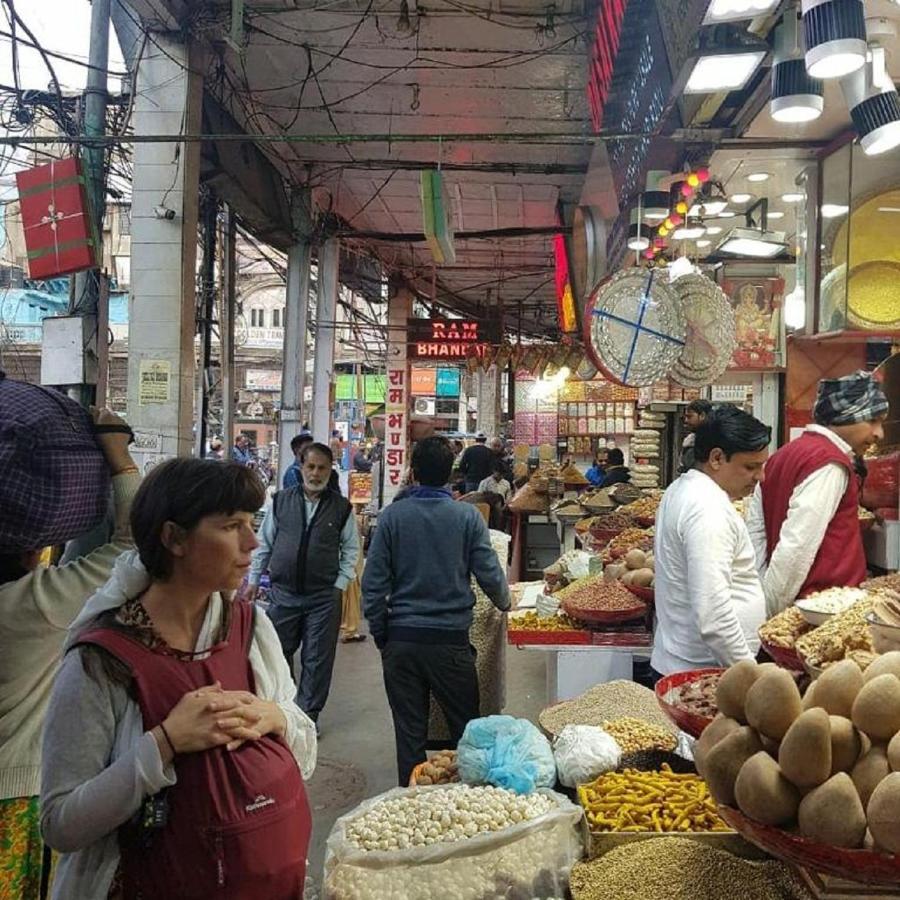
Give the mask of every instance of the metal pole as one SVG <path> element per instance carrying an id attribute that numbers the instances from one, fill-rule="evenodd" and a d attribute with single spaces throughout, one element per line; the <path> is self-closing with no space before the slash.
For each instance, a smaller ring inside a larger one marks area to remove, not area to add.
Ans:
<path id="1" fill-rule="evenodd" d="M 100 138 L 98 142 L 86 141 L 82 151 L 82 159 L 98 267 L 74 275 L 74 298 L 70 305 L 70 313 L 94 319 L 95 327 L 89 331 L 91 335 L 85 348 L 85 358 L 98 357 L 98 342 L 106 339 L 106 334 L 100 335 L 97 317 L 100 292 L 100 268 L 103 264 L 102 247 L 102 229 L 105 210 L 105 158 L 107 145 L 102 142 L 105 135 L 107 100 L 107 79 L 110 14 L 110 0 L 93 0 L 91 8 L 89 63 L 83 106 L 83 130 L 86 138 Z M 96 398 L 96 385 L 84 384 L 80 386 L 80 400 L 85 406 L 94 403 Z"/>
<path id="2" fill-rule="evenodd" d="M 311 430 L 316 441 L 329 444 L 331 432 L 331 389 L 334 373 L 335 326 L 338 290 L 338 275 L 340 244 L 337 238 L 329 238 L 321 248 L 318 255 L 318 271 L 314 370 L 313 379 L 313 403 Z"/>
<path id="3" fill-rule="evenodd" d="M 202 214 L 203 243 L 201 269 L 201 309 L 199 322 L 201 345 L 201 358 L 202 362 L 198 380 L 198 401 L 197 405 L 198 425 L 196 432 L 195 455 L 199 458 L 205 458 L 209 410 L 209 394 L 211 355 L 211 330 L 214 311 L 215 291 L 215 262 L 218 203 L 212 195 L 208 195 L 203 199 Z"/>
<path id="4" fill-rule="evenodd" d="M 104 271 L 100 276 L 99 293 L 97 315 L 97 344 L 98 376 L 96 389 L 95 402 L 98 407 L 108 406 L 109 380 L 109 275 Z"/>
<path id="5" fill-rule="evenodd" d="M 300 430 L 303 420 L 304 385 L 305 379 L 311 252 L 310 237 L 312 228 L 311 193 L 307 187 L 294 191 L 291 200 L 291 212 L 295 242 L 288 251 L 281 401 L 279 424 L 279 483 L 291 462 L 290 441 Z"/>
<path id="6" fill-rule="evenodd" d="M 222 395 L 222 436 L 226 450 L 229 450 L 234 438 L 235 349 L 234 351 L 236 304 L 236 224 L 233 211 L 229 204 L 225 211 L 223 261 L 223 298 L 221 307 L 220 334 L 221 389 Z"/>

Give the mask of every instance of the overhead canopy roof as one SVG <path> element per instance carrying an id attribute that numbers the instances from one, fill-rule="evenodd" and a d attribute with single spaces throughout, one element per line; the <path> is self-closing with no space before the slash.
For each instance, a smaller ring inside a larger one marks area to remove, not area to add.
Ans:
<path id="1" fill-rule="evenodd" d="M 471 314 L 493 312 L 502 300 L 507 328 L 515 331 L 520 315 L 525 332 L 553 332 L 556 318 L 552 229 L 557 223 L 557 205 L 578 203 L 592 153 L 585 86 L 593 4 L 588 0 L 557 0 L 553 5 L 515 0 L 434 0 L 426 5 L 409 0 L 406 31 L 403 0 L 342 0 L 312 3 L 307 0 L 245 0 L 240 51 L 221 40 L 230 28 L 230 3 L 187 18 L 167 0 L 134 3 L 145 20 L 170 26 L 176 18 L 210 40 L 206 89 L 248 134 L 288 136 L 289 141 L 258 144 L 291 185 L 312 184 L 319 207 L 335 212 L 342 227 L 364 232 L 365 238 L 346 237 L 349 250 L 356 244 L 374 250 L 389 270 L 402 272 L 422 295 Z M 457 262 L 434 269 L 427 243 L 375 237 L 423 233 L 418 170 L 439 165 L 450 194 L 453 227 L 458 234 L 506 229 L 542 229 L 544 233 L 501 239 L 456 239 Z M 326 136 L 329 141 L 308 141 L 309 136 Z M 340 135 L 355 139 L 341 144 Z"/>

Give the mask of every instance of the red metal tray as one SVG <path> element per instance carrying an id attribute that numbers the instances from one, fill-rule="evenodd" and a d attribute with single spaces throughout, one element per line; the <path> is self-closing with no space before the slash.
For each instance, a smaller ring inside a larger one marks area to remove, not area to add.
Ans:
<path id="1" fill-rule="evenodd" d="M 653 588 L 649 588 L 626 584 L 625 587 L 632 593 L 646 603 L 653 603 L 655 598 L 655 592 Z"/>
<path id="2" fill-rule="evenodd" d="M 712 720 L 676 706 L 665 699 L 666 695 L 673 689 L 697 680 L 705 675 L 724 672 L 723 668 L 706 668 L 677 673 L 662 678 L 656 683 L 655 690 L 657 700 L 661 708 L 678 727 L 695 738 L 699 737 Z"/>
<path id="3" fill-rule="evenodd" d="M 570 618 L 583 622 L 594 624 L 607 624 L 631 621 L 643 617 L 647 610 L 646 604 L 636 598 L 634 607 L 621 610 L 588 610 L 573 606 L 563 599 L 561 606 Z"/>
<path id="4" fill-rule="evenodd" d="M 507 643 L 514 645 L 590 645 L 592 641 L 592 635 L 590 631 L 586 630 L 558 631 L 544 631 L 507 629 Z"/>
<path id="5" fill-rule="evenodd" d="M 746 839 L 761 849 L 780 859 L 796 865 L 840 878 L 865 884 L 900 886 L 900 856 L 862 849 L 847 849 L 819 843 L 799 835 L 753 821 L 734 808 L 719 805 L 719 812 L 723 819 Z"/>
<path id="6" fill-rule="evenodd" d="M 788 649 L 772 645 L 766 642 L 761 639 L 761 647 L 771 658 L 777 665 L 788 670 L 804 672 L 806 671 L 802 661 L 795 648 Z"/>

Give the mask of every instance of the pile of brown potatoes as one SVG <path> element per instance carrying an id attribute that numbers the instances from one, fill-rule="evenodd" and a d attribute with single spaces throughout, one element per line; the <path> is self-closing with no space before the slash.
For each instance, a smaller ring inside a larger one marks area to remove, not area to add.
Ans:
<path id="1" fill-rule="evenodd" d="M 850 658 L 828 668 L 802 696 L 792 674 L 770 663 L 740 662 L 723 673 L 716 690 L 719 714 L 705 730 L 695 745 L 695 762 L 717 802 L 740 809 L 747 817 L 767 825 L 796 830 L 802 835 L 822 843 L 847 848 L 867 847 L 888 853 L 900 853 L 900 651 L 882 655 L 864 671 Z"/>

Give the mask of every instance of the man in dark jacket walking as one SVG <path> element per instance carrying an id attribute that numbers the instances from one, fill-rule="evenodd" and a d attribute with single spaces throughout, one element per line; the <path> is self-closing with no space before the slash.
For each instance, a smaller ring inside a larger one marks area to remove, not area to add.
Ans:
<path id="1" fill-rule="evenodd" d="M 286 657 L 290 664 L 297 650 L 301 649 L 301 672 L 298 681 L 297 703 L 310 718 L 316 721 L 328 697 L 341 619 L 342 593 L 355 576 L 360 549 L 357 527 L 348 501 L 329 487 L 333 463 L 332 451 L 325 444 L 311 443 L 303 449 L 301 459 L 301 484 L 276 493 L 258 534 L 260 545 L 254 553 L 249 580 L 251 600 L 255 598 L 262 573 L 268 567 L 271 581 L 271 600 L 268 613 L 279 636 Z"/>
<path id="2" fill-rule="evenodd" d="M 455 457 L 446 439 L 435 436 L 417 442 L 410 461 L 415 482 L 405 498 L 382 511 L 368 555 L 362 582 L 364 611 L 377 647 L 381 650 L 385 686 L 394 722 L 400 785 L 407 785 L 413 766 L 425 761 L 430 694 L 434 695 L 446 716 L 453 745 L 460 739 L 468 721 L 479 716 L 479 699 L 474 650 L 468 641 L 475 599 L 471 586 L 472 575 L 498 609 L 509 610 L 509 589 L 482 516 L 475 506 L 454 501 L 447 487 Z"/>
<path id="3" fill-rule="evenodd" d="M 490 476 L 493 470 L 494 453 L 487 445 L 487 436 L 482 432 L 477 432 L 474 443 L 463 452 L 459 465 L 459 472 L 464 477 L 466 494 L 477 491 L 479 484 L 486 478 Z"/>

